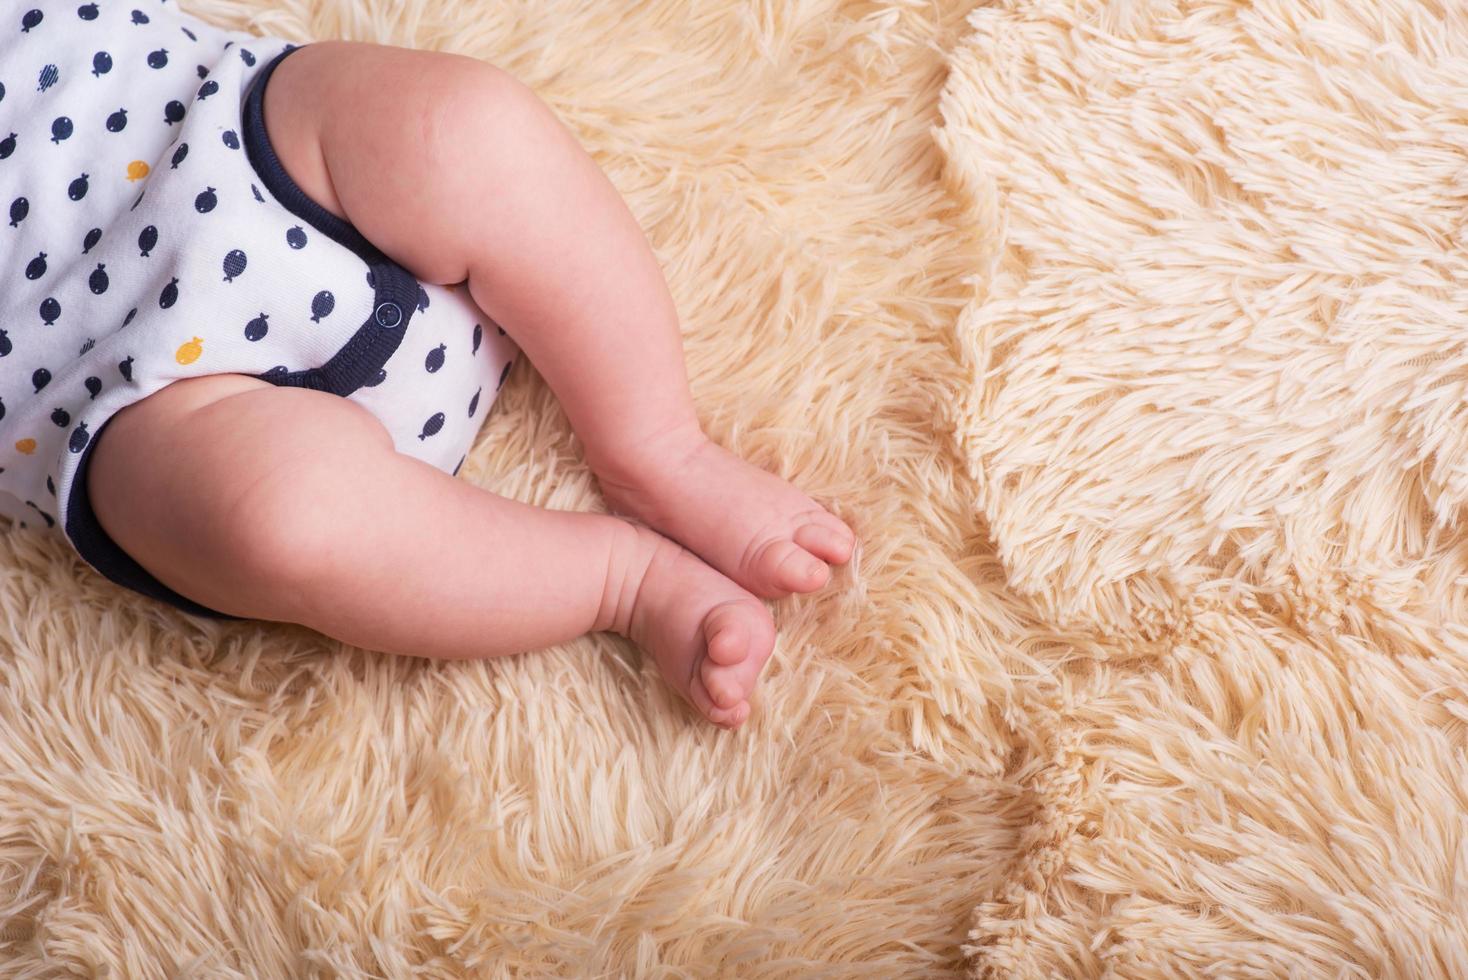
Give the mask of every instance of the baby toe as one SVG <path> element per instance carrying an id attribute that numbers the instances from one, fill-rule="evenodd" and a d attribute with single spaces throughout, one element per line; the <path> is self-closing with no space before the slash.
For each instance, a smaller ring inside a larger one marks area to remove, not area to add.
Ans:
<path id="1" fill-rule="evenodd" d="M 747 718 L 750 710 L 747 699 L 753 691 L 760 670 L 772 651 L 774 640 L 774 625 L 767 609 L 752 597 L 724 602 L 709 612 L 703 622 L 706 651 L 690 684 L 690 700 L 713 723 L 735 727 Z"/>
<path id="2" fill-rule="evenodd" d="M 704 618 L 703 627 L 707 658 L 716 665 L 731 665 L 742 661 L 748 654 L 749 634 L 742 621 L 745 613 L 738 604 L 725 604 L 714 609 Z"/>
<path id="3" fill-rule="evenodd" d="M 792 536 L 795 543 L 819 559 L 836 564 L 842 564 L 850 559 L 854 545 L 854 536 L 842 523 L 839 530 L 828 522 L 808 523 L 797 528 Z M 839 520 L 831 517 L 830 521 L 840 525 Z"/>
<path id="4" fill-rule="evenodd" d="M 733 708 L 743 699 L 745 693 L 735 672 L 731 667 L 721 666 L 706 658 L 700 664 L 699 675 L 714 704 L 723 708 Z"/>
<path id="5" fill-rule="evenodd" d="M 756 579 L 765 583 L 768 591 L 805 593 L 816 591 L 825 586 L 829 576 L 829 570 L 825 564 L 790 539 L 782 539 L 770 543 L 761 552 L 756 563 Z"/>
<path id="6" fill-rule="evenodd" d="M 751 633 L 747 656 L 737 664 L 724 668 L 734 679 L 746 701 L 753 695 L 764 666 L 773 652 L 775 640 L 775 629 L 773 621 L 766 613 L 762 620 L 747 623 Z"/>
<path id="7" fill-rule="evenodd" d="M 711 722 L 722 727 L 736 728 L 748 718 L 750 710 L 749 704 L 741 699 L 730 707 L 721 707 L 713 702 L 701 676 L 694 676 L 689 687 L 689 700 L 700 713 Z"/>

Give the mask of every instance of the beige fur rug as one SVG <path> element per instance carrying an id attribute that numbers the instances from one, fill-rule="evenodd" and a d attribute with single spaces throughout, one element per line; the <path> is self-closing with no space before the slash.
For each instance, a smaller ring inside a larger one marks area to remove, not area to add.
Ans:
<path id="1" fill-rule="evenodd" d="M 975 974 L 1003 976 L 1468 977 L 1468 546 L 1461 517 L 1468 489 L 1468 7 L 1438 0 L 1014 0 L 974 12 L 941 102 L 950 179 L 986 252 L 959 333 L 972 388 L 954 413 L 975 495 L 1009 584 L 1030 611 L 1003 639 L 1033 662 L 1013 679 L 1006 781 L 1026 812 L 1013 865 L 979 900 L 970 940 Z"/>
<path id="2" fill-rule="evenodd" d="M 352 36 L 482 56 L 518 74 L 557 110 L 624 192 L 662 259 L 684 322 L 695 396 L 711 435 L 827 501 L 863 535 L 860 559 L 821 595 L 776 604 L 781 635 L 750 724 L 735 735 L 702 724 L 628 644 L 607 635 L 501 661 L 442 664 L 349 650 L 301 628 L 195 620 L 111 586 L 54 539 L 8 530 L 0 543 L 0 976 L 163 977 L 929 976 L 960 973 L 971 908 L 1002 881 L 1025 812 L 1004 801 L 1008 675 L 989 633 L 1012 613 L 942 422 L 966 384 L 953 331 L 981 255 L 941 179 L 942 157 L 931 139 L 948 51 L 962 38 L 967 4 L 516 0 L 194 0 L 185 6 L 214 20 L 298 39 Z M 515 371 L 460 477 L 531 502 L 570 509 L 602 506 L 562 415 L 542 382 L 523 362 Z"/>
<path id="3" fill-rule="evenodd" d="M 543 95 L 600 161 L 650 233 L 682 314 L 694 392 L 711 435 L 826 500 L 863 536 L 860 557 L 822 595 L 775 604 L 782 635 L 750 724 L 733 736 L 701 724 L 623 641 L 605 635 L 507 660 L 444 664 L 351 650 L 298 627 L 197 621 L 112 587 L 52 538 L 0 533 L 0 968 L 4 976 L 767 976 L 1468 976 L 1468 553 L 1457 518 L 1468 491 L 1468 265 L 1460 241 L 1468 179 L 1468 27 L 1459 6 L 1402 0 L 1011 2 L 969 13 L 970 3 L 394 0 L 191 0 L 210 19 L 301 39 L 343 36 L 459 51 L 508 67 Z M 575 440 L 543 382 L 521 364 L 460 475 L 492 490 L 553 507 L 601 509 Z"/>

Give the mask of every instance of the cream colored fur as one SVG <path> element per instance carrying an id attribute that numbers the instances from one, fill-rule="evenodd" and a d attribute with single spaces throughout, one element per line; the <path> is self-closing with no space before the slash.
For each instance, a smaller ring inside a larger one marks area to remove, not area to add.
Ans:
<path id="1" fill-rule="evenodd" d="M 1154 2 L 1017 0 L 974 12 L 942 100 L 950 180 L 986 250 L 958 335 L 972 385 L 954 414 L 975 497 L 1010 585 L 1031 610 L 1003 639 L 1033 660 L 1014 680 L 1009 788 L 1026 812 L 1012 866 L 978 903 L 969 944 L 975 976 L 1468 977 L 1468 550 L 1462 517 L 1468 497 L 1468 7 L 1431 0 L 1291 0 Z"/>
<path id="2" fill-rule="evenodd" d="M 627 643 L 607 635 L 501 661 L 441 664 L 347 650 L 299 627 L 201 622 L 113 587 L 57 542 L 24 530 L 0 538 L 0 976 L 263 977 L 331 976 L 884 977 L 957 973 L 973 904 L 1001 879 L 1016 823 L 995 808 L 1007 737 L 999 716 L 1006 675 L 974 652 L 1010 604 L 983 546 L 942 418 L 965 384 L 952 333 L 980 256 L 940 179 L 942 159 L 931 139 L 945 66 L 968 9 L 919 3 L 419 0 L 194 0 L 188 8 L 213 20 L 295 38 L 353 37 L 456 51 L 493 60 L 536 88 L 592 151 L 650 233 L 683 317 L 696 402 L 712 435 L 827 502 L 864 536 L 861 558 L 820 596 L 775 605 L 781 636 L 750 725 L 732 736 L 701 722 Z M 460 477 L 540 505 L 598 510 L 601 502 L 555 400 L 527 365 L 518 366 Z"/>
<path id="3" fill-rule="evenodd" d="M 1468 182 L 1468 30 L 1459 6 L 1424 2 L 1009 2 L 968 14 L 969 2 L 492 2 L 485 0 L 191 0 L 209 19 L 298 38 L 353 37 L 456 51 L 502 64 L 542 94 L 604 166 L 648 231 L 681 311 L 695 396 L 712 435 L 826 501 L 863 536 L 860 556 L 822 595 L 775 604 L 781 635 L 751 724 L 733 736 L 700 723 L 628 644 L 607 635 L 501 661 L 442 664 L 349 650 L 301 628 L 197 621 L 114 588 L 53 539 L 12 531 L 0 536 L 0 966 L 3 975 L 851 977 L 1006 976 L 1468 976 L 1468 635 L 1468 553 L 1458 516 L 1468 490 L 1468 264 L 1460 241 Z M 537 505 L 601 509 L 575 440 L 539 376 L 519 367 L 460 476 Z"/>

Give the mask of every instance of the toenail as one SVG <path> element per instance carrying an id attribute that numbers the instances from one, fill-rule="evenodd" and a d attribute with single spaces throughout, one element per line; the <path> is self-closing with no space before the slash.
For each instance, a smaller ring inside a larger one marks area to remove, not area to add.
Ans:
<path id="1" fill-rule="evenodd" d="M 809 578 L 819 577 L 823 565 L 819 562 L 812 559 L 805 564 L 805 576 Z"/>

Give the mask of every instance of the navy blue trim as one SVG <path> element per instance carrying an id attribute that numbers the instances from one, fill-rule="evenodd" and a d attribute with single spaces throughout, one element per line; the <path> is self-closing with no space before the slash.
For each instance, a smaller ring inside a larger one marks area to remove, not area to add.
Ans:
<path id="1" fill-rule="evenodd" d="M 321 233 L 347 247 L 364 260 L 375 295 L 372 314 L 332 358 L 318 368 L 253 375 L 274 384 L 310 388 L 346 397 L 374 378 L 399 345 L 417 305 L 419 284 L 415 277 L 376 248 L 349 223 L 321 207 L 297 186 L 282 167 L 266 132 L 263 103 L 266 83 L 282 59 L 300 47 L 290 46 L 270 60 L 253 79 L 243 105 L 243 143 L 250 162 L 270 193 L 290 211 Z M 118 545 L 102 527 L 90 503 L 86 480 L 92 453 L 115 414 L 107 419 L 83 448 L 66 508 L 65 531 L 82 558 L 113 582 L 197 616 L 225 620 L 247 619 L 205 606 L 164 585 Z"/>
<path id="2" fill-rule="evenodd" d="M 264 100 L 267 83 L 282 60 L 302 47 L 290 46 L 271 59 L 253 79 L 243 104 L 242 137 L 248 158 L 267 189 L 288 210 L 318 231 L 359 255 L 367 265 L 369 280 L 375 292 L 372 314 L 332 358 L 319 367 L 289 372 L 262 373 L 253 376 L 274 384 L 315 389 L 346 397 L 374 378 L 399 346 L 417 304 L 419 283 L 414 276 L 371 244 L 351 223 L 324 208 L 302 191 L 282 166 L 270 140 L 265 123 Z"/>

